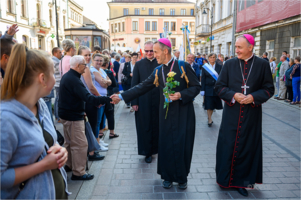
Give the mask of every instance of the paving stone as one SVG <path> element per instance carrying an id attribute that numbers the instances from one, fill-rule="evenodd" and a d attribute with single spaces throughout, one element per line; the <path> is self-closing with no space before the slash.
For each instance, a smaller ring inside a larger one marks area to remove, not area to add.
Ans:
<path id="1" fill-rule="evenodd" d="M 271 191 L 253 191 L 251 192 L 255 198 L 260 199 L 275 199 L 276 197 L 276 195 Z"/>
<path id="2" fill-rule="evenodd" d="M 154 186 L 148 186 L 142 185 L 144 186 L 132 186 L 131 191 L 133 193 L 153 193 L 154 191 Z"/>
<path id="3" fill-rule="evenodd" d="M 160 194 L 159 192 L 159 194 L 155 193 L 148 193 L 144 194 L 141 194 L 141 199 L 146 199 L 150 200 L 157 199 L 163 199 L 163 193 Z"/>
<path id="4" fill-rule="evenodd" d="M 165 193 L 163 194 L 164 198 L 165 199 L 187 199 L 186 194 L 184 193 Z"/>
<path id="5" fill-rule="evenodd" d="M 299 180 L 296 178 L 279 178 L 281 182 L 282 181 L 284 183 L 300 183 L 300 176 L 299 178 L 298 176 Z"/>
<path id="6" fill-rule="evenodd" d="M 115 174 L 115 179 L 134 179 L 134 174 Z"/>
<path id="7" fill-rule="evenodd" d="M 188 185 L 186 189 L 187 190 L 178 189 L 180 188 L 176 187 L 176 191 L 180 193 L 192 193 L 197 192 L 196 187 L 192 185 Z"/>
<path id="8" fill-rule="evenodd" d="M 273 191 L 273 192 L 276 196 L 280 198 L 285 198 L 296 197 L 298 196 L 291 191 L 283 190 L 279 190 L 277 191 Z"/>
<path id="9" fill-rule="evenodd" d="M 296 190 L 299 188 L 294 184 L 276 184 L 279 189 L 282 190 Z"/>
<path id="10" fill-rule="evenodd" d="M 107 198 L 108 199 L 113 199 L 111 200 L 116 199 L 139 199 L 141 198 L 141 194 L 109 194 Z"/>
<path id="11" fill-rule="evenodd" d="M 207 193 L 186 193 L 187 200 L 188 199 L 197 199 L 195 200 L 200 199 L 209 199 L 209 197 Z"/>
<path id="12" fill-rule="evenodd" d="M 229 192 L 230 196 L 234 199 L 255 199 L 255 195 L 254 197 L 251 192 L 248 190 L 249 194 L 248 197 L 243 196 L 236 191 L 231 191 Z"/>
<path id="13" fill-rule="evenodd" d="M 176 192 L 175 186 L 172 186 L 170 189 L 166 189 L 161 186 L 154 186 L 154 192 L 157 193 L 167 193 Z"/>
<path id="14" fill-rule="evenodd" d="M 228 192 L 209 192 L 208 194 L 210 199 L 232 199 L 232 198 Z"/>
<path id="15" fill-rule="evenodd" d="M 192 178 L 199 179 L 206 178 L 204 179 L 210 178 L 210 177 L 209 173 L 193 173 L 191 174 Z"/>
<path id="16" fill-rule="evenodd" d="M 207 192 L 220 191 L 219 186 L 215 185 L 203 185 L 201 186 L 196 186 L 198 192 Z"/>
<path id="17" fill-rule="evenodd" d="M 154 180 L 142 180 L 140 181 L 141 185 L 146 185 L 161 186 L 162 184 L 162 180 L 158 180 L 157 178 L 157 180 L 153 179 Z"/>
<path id="18" fill-rule="evenodd" d="M 140 180 L 120 180 L 120 185 L 123 186 L 129 186 L 136 185 L 140 185 Z"/>

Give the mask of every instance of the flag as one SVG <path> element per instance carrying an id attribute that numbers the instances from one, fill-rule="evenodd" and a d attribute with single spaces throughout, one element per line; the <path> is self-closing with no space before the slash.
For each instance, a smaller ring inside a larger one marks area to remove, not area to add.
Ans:
<path id="1" fill-rule="evenodd" d="M 179 49 L 180 53 L 179 58 L 179 60 L 184 60 L 184 49 L 182 44 L 184 43 L 182 41 L 182 43 Z"/>
<path id="2" fill-rule="evenodd" d="M 160 38 L 164 38 L 164 34 L 162 33 L 159 34 Z"/>
<path id="3" fill-rule="evenodd" d="M 207 42 L 211 41 L 210 40 L 209 36 L 207 39 Z"/>
<path id="4" fill-rule="evenodd" d="M 137 53 L 140 52 L 141 54 L 140 60 L 141 59 L 143 58 L 143 54 L 142 50 L 140 46 L 140 43 L 139 43 L 136 51 Z"/>
<path id="5" fill-rule="evenodd" d="M 190 32 L 188 28 L 188 24 L 185 29 L 186 29 L 186 49 L 187 53 L 186 51 L 186 56 L 191 53 L 190 43 L 189 36 Z"/>
<path id="6" fill-rule="evenodd" d="M 163 34 L 164 38 L 167 38 L 167 30 L 164 26 L 163 29 L 164 33 Z"/>

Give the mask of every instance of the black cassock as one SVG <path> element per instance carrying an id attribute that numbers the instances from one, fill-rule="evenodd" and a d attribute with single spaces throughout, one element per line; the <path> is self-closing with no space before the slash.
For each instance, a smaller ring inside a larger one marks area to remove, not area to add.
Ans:
<path id="1" fill-rule="evenodd" d="M 193 99 L 199 94 L 201 89 L 199 81 L 197 78 L 195 73 L 188 63 L 185 63 L 187 76 L 189 80 L 189 89 L 187 86 L 185 79 L 181 77 L 181 73 L 178 64 L 176 60 L 172 71 L 176 72 L 175 80 L 179 81 L 181 85 L 174 88 L 174 91 L 181 93 L 181 99 L 170 103 L 167 119 L 165 119 L 166 109 L 163 109 L 165 100 L 163 94 L 164 83 L 162 76 L 162 69 L 164 69 L 164 76 L 166 77 L 172 65 L 171 61 L 168 66 L 163 65 L 163 66 L 158 72 L 160 97 L 159 114 L 159 135 L 158 158 L 158 174 L 160 174 L 162 179 L 169 181 L 183 183 L 187 182 L 187 177 L 190 171 L 191 159 L 192 159 L 193 147 L 195 135 L 195 123 L 196 123 L 193 103 Z M 138 85 L 123 93 L 122 96 L 125 102 L 130 101 L 138 97 L 155 88 L 154 82 L 155 78 L 154 73 L 144 81 Z"/>
<path id="2" fill-rule="evenodd" d="M 237 58 L 231 59 L 225 62 L 216 84 L 215 90 L 219 97 L 225 101 L 221 124 L 217 143 L 216 166 L 216 176 L 217 182 L 220 186 L 228 188 L 229 187 L 244 188 L 252 186 L 256 183 L 262 183 L 262 104 L 274 95 L 274 86 L 271 71 L 268 62 L 260 58 L 254 56 L 246 62 Z M 249 77 L 246 85 L 250 87 L 246 90 L 246 95 L 250 94 L 253 96 L 255 104 L 242 105 L 237 102 L 232 102 L 235 93 L 244 93 L 244 89 L 240 88 L 244 85 L 242 75 L 242 71 L 245 81 Z M 250 73 L 250 68 L 254 58 L 256 60 Z M 239 62 L 241 63 L 241 70 Z"/>
<path id="3" fill-rule="evenodd" d="M 159 101 L 160 103 L 159 94 L 160 96 L 159 88 L 153 88 L 152 90 L 141 96 L 131 101 L 131 105 L 138 105 L 139 107 L 137 112 L 135 112 L 135 118 L 137 134 L 138 144 L 138 154 L 141 155 L 150 156 L 158 153 L 159 127 Z M 153 72 L 155 68 L 159 66 L 159 65 L 155 59 L 151 61 L 146 58 L 137 62 L 134 67 L 131 87 L 135 86 L 147 79 Z"/>

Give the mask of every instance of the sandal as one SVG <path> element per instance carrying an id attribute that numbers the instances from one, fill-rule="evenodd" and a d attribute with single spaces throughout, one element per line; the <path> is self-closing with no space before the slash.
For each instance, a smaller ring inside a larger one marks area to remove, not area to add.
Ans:
<path id="1" fill-rule="evenodd" d="M 119 137 L 119 135 L 117 134 L 111 134 L 110 132 L 109 139 L 111 139 Z"/>
<path id="2" fill-rule="evenodd" d="M 296 105 L 298 103 L 294 102 L 291 102 L 290 105 Z"/>
<path id="3" fill-rule="evenodd" d="M 288 100 L 283 101 L 285 102 L 289 102 L 287 103 L 291 102 L 291 101 L 287 99 Z"/>
<path id="4" fill-rule="evenodd" d="M 104 133 L 99 133 L 99 138 L 101 139 L 104 135 Z"/>

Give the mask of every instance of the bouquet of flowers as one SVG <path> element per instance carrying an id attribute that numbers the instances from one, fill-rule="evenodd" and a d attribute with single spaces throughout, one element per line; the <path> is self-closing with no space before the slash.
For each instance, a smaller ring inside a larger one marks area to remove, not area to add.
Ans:
<path id="1" fill-rule="evenodd" d="M 175 77 L 176 73 L 172 71 L 167 74 L 167 79 L 165 88 L 163 89 L 163 93 L 165 97 L 164 108 L 164 109 L 167 108 L 166 113 L 165 120 L 167 117 L 167 115 L 169 107 L 169 103 L 172 102 L 169 97 L 170 94 L 174 94 L 175 92 L 176 91 L 171 90 L 177 86 L 181 85 L 180 84 L 179 82 L 174 80 L 174 75 Z"/>

